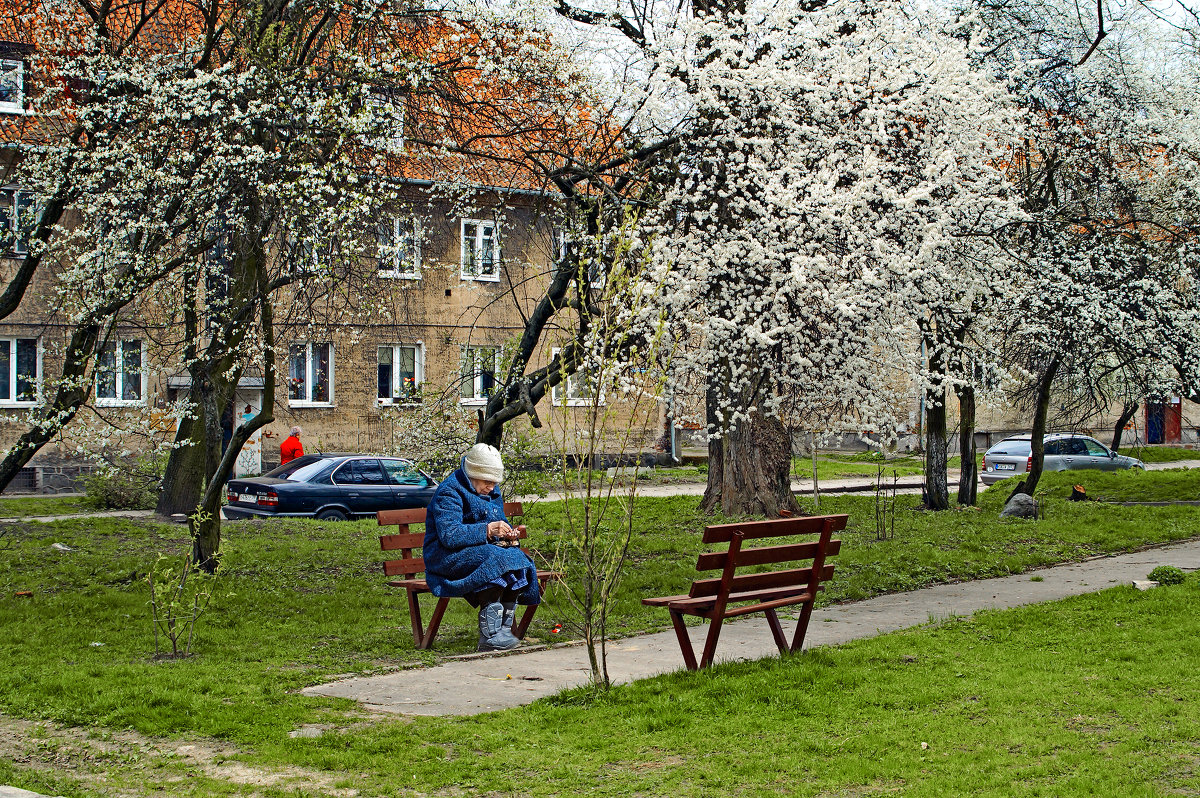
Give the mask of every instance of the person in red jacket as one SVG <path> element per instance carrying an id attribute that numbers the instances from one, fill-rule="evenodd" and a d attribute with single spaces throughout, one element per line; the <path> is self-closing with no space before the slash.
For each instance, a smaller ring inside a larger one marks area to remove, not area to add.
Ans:
<path id="1" fill-rule="evenodd" d="M 283 441 L 281 445 L 281 465 L 285 464 L 298 457 L 304 454 L 303 446 L 299 439 L 302 431 L 300 426 L 293 426 L 290 431 L 290 436 Z"/>

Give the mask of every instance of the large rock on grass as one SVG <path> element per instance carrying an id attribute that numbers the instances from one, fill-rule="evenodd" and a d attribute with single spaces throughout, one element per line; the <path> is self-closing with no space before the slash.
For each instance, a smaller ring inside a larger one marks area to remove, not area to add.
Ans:
<path id="1" fill-rule="evenodd" d="M 1007 502 L 1000 515 L 1002 517 L 1014 517 L 1032 519 L 1038 518 L 1038 504 L 1029 494 L 1019 493 L 1012 496 Z"/>

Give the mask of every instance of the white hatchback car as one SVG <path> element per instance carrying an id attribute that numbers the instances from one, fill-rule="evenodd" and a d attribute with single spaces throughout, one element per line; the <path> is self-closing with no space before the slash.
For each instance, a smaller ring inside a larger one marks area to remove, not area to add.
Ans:
<path id="1" fill-rule="evenodd" d="M 1146 468 L 1141 460 L 1113 452 L 1094 438 L 1070 433 L 1055 433 L 1044 436 L 1044 471 L 1058 471 L 1082 469 L 1094 469 L 1112 471 L 1133 468 Z M 980 476 L 986 486 L 1007 478 L 1028 473 L 1032 464 L 1031 445 L 1031 436 L 1027 434 L 1008 438 L 994 445 L 985 452 Z"/>

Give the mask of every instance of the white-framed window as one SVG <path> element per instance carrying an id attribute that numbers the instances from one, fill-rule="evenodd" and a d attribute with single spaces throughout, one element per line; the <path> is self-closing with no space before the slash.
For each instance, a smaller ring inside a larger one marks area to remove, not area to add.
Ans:
<path id="1" fill-rule="evenodd" d="M 496 222 L 464 219 L 461 222 L 461 250 L 460 259 L 462 279 L 493 281 L 499 281 L 500 252 Z"/>
<path id="2" fill-rule="evenodd" d="M 25 254 L 28 250 L 29 233 L 34 223 L 34 198 L 31 192 L 11 187 L 0 188 L 0 253 Z"/>
<path id="3" fill-rule="evenodd" d="M 142 339 L 121 339 L 107 342 L 100 348 L 96 370 L 96 396 L 98 405 L 109 406 L 141 404 L 145 402 L 145 344 Z"/>
<path id="4" fill-rule="evenodd" d="M 292 344 L 289 348 L 288 366 L 289 380 L 289 406 L 307 406 L 312 405 L 329 406 L 333 404 L 334 388 L 334 352 L 332 343 L 323 342 L 319 343 L 306 342 Z"/>
<path id="5" fill-rule="evenodd" d="M 462 349 L 460 372 L 460 395 L 462 404 L 484 404 L 495 389 L 499 352 L 498 347 L 480 346 L 467 346 Z"/>
<path id="6" fill-rule="evenodd" d="M 378 369 L 377 392 L 377 403 L 381 405 L 406 405 L 419 404 L 421 400 L 421 386 L 423 382 L 424 361 L 423 346 L 419 342 L 415 344 L 386 344 L 377 346 Z"/>
<path id="7" fill-rule="evenodd" d="M 605 403 L 604 393 L 599 387 L 598 381 L 593 374 L 578 371 L 553 387 L 551 391 L 551 398 L 553 406 L 589 406 L 594 404 L 601 405 Z M 560 350 L 556 348 L 552 352 L 552 356 L 557 356 Z"/>
<path id="8" fill-rule="evenodd" d="M 378 273 L 380 277 L 407 279 L 418 279 L 420 275 L 420 243 L 419 226 L 417 220 L 411 217 L 394 217 L 380 222 L 377 233 Z"/>
<path id="9" fill-rule="evenodd" d="M 23 61 L 18 59 L 2 58 L 0 62 L 0 113 L 13 113 L 22 114 L 26 111 L 24 107 L 25 97 L 25 69 Z"/>
<path id="10" fill-rule="evenodd" d="M 32 406 L 37 402 L 40 385 L 40 358 L 38 338 L 0 338 L 0 406 Z"/>

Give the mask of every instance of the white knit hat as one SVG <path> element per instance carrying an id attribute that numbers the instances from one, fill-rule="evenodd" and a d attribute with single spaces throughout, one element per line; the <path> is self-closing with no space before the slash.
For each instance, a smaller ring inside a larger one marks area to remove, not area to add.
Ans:
<path id="1" fill-rule="evenodd" d="M 483 443 L 479 443 L 470 448 L 464 457 L 463 468 L 468 478 L 499 483 L 503 480 L 504 470 L 500 452 L 493 446 Z"/>

